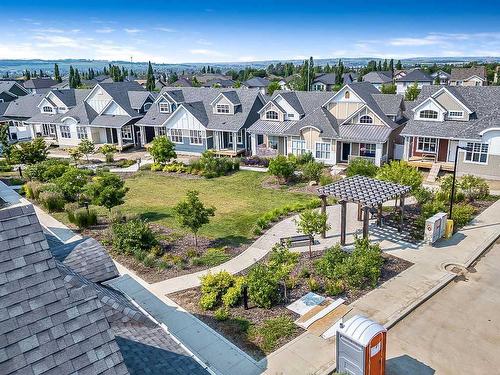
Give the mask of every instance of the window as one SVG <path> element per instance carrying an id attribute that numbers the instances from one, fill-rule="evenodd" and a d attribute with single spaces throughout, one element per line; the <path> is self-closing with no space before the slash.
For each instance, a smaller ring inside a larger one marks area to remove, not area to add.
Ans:
<path id="1" fill-rule="evenodd" d="M 438 117 L 438 113 L 437 111 L 429 110 L 423 110 L 419 112 L 419 117 L 422 119 L 437 119 Z"/>
<path id="2" fill-rule="evenodd" d="M 58 107 L 58 110 L 62 112 L 66 110 L 66 107 Z"/>
<path id="3" fill-rule="evenodd" d="M 164 127 L 160 127 L 158 128 L 157 129 L 157 136 L 162 136 L 166 135 L 166 128 Z"/>
<path id="4" fill-rule="evenodd" d="M 159 112 L 162 113 L 170 113 L 170 109 L 169 104 L 170 103 L 163 102 L 159 103 Z"/>
<path id="5" fill-rule="evenodd" d="M 145 103 L 144 106 L 144 111 L 145 111 L 149 110 L 152 105 L 152 103 Z"/>
<path id="6" fill-rule="evenodd" d="M 345 100 L 346 99 L 349 99 L 350 97 L 350 92 L 348 91 L 346 91 L 344 95 Z"/>
<path id="7" fill-rule="evenodd" d="M 243 144 L 243 139 L 244 129 L 240 129 L 237 134 L 237 144 Z"/>
<path id="8" fill-rule="evenodd" d="M 465 161 L 471 162 L 482 163 L 487 163 L 488 147 L 489 145 L 486 143 L 468 142 L 466 147 L 470 149 L 470 151 L 466 151 L 465 156 Z"/>
<path id="9" fill-rule="evenodd" d="M 77 133 L 77 138 L 80 139 L 88 139 L 88 136 L 86 127 L 82 127 L 78 126 L 76 127 Z"/>
<path id="10" fill-rule="evenodd" d="M 275 111 L 270 110 L 272 111 L 267 111 L 266 114 L 266 119 L 271 120 L 278 120 L 278 113 Z"/>
<path id="11" fill-rule="evenodd" d="M 315 84 L 312 86 L 312 90 L 315 91 L 323 91 L 325 90 L 325 86 L 321 84 Z"/>
<path id="12" fill-rule="evenodd" d="M 449 110 L 448 117 L 453 118 L 462 118 L 463 116 L 463 111 L 450 111 Z"/>
<path id="13" fill-rule="evenodd" d="M 172 142 L 177 143 L 183 143 L 183 136 L 182 129 L 171 129 L 170 132 L 170 137 Z"/>
<path id="14" fill-rule="evenodd" d="M 360 146 L 360 156 L 369 157 L 375 157 L 376 148 L 376 144 L 367 144 L 361 143 Z"/>
<path id="15" fill-rule="evenodd" d="M 200 145 L 203 143 L 202 138 L 202 131 L 198 130 L 190 130 L 190 144 L 195 144 Z"/>
<path id="16" fill-rule="evenodd" d="M 331 147 L 331 144 L 329 143 L 325 143 L 317 142 L 316 145 L 316 158 L 319 159 L 330 159 L 331 155 L 330 151 Z"/>
<path id="17" fill-rule="evenodd" d="M 64 125 L 60 127 L 61 137 L 64 138 L 71 138 L 70 127 L 65 125 Z"/>
<path id="18" fill-rule="evenodd" d="M 227 104 L 217 104 L 216 107 L 216 113 L 226 114 L 230 113 L 230 106 Z"/>
<path id="19" fill-rule="evenodd" d="M 289 113 L 288 115 L 287 113 L 287 117 L 290 119 L 293 119 L 295 117 L 293 113 Z"/>
<path id="20" fill-rule="evenodd" d="M 132 126 L 128 125 L 129 126 L 123 126 L 121 130 L 122 138 L 122 139 L 127 140 L 132 140 Z"/>
<path id="21" fill-rule="evenodd" d="M 303 140 L 292 140 L 292 154 L 297 155 L 301 155 L 307 152 L 306 146 L 306 142 Z"/>
<path id="22" fill-rule="evenodd" d="M 53 112 L 53 108 L 49 106 L 44 106 L 42 109 L 43 112 L 46 113 L 51 113 Z"/>
<path id="23" fill-rule="evenodd" d="M 268 136 L 268 147 L 273 149 L 277 150 L 279 145 L 279 137 L 275 136 Z"/>
<path id="24" fill-rule="evenodd" d="M 437 148 L 437 139 L 435 138 L 424 137 L 420 137 L 418 138 L 417 147 L 417 151 L 435 153 Z"/>
<path id="25" fill-rule="evenodd" d="M 364 116 L 361 116 L 359 121 L 361 125 L 362 124 L 372 124 L 373 122 L 373 118 L 371 116 L 367 115 L 362 115 Z"/>

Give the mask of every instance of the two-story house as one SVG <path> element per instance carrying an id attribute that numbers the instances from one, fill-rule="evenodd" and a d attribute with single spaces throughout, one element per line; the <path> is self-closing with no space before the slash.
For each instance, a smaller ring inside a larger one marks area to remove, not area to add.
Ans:
<path id="1" fill-rule="evenodd" d="M 29 93 L 22 85 L 15 81 L 0 80 L 0 103 L 4 103 L 12 101 L 16 99 L 21 96 L 27 95 Z"/>
<path id="2" fill-rule="evenodd" d="M 259 89 L 262 95 L 266 95 L 267 93 L 267 87 L 269 86 L 270 82 L 267 78 L 257 77 L 253 77 L 242 83 L 242 87 L 244 87 L 250 89 Z"/>
<path id="3" fill-rule="evenodd" d="M 148 144 L 156 135 L 167 135 L 171 141 L 175 143 L 176 151 L 181 154 L 198 155 L 209 149 L 215 150 L 218 154 L 235 156 L 244 153 L 250 148 L 248 140 L 247 130 L 250 125 L 258 119 L 258 110 L 265 104 L 265 100 L 259 90 L 253 89 L 208 88 L 164 88 L 160 93 L 145 115 L 137 124 L 144 135 L 143 143 Z"/>
<path id="4" fill-rule="evenodd" d="M 370 83 L 374 86 L 380 91 L 382 87 L 382 85 L 392 84 L 393 83 L 393 79 L 392 72 L 390 71 L 373 71 L 366 74 L 362 77 L 362 81 Z"/>
<path id="5" fill-rule="evenodd" d="M 371 84 L 364 82 L 355 82 L 344 86 L 336 93 L 318 91 L 304 92 L 300 91 L 284 92 L 275 92 L 271 100 L 259 111 L 260 117 L 250 128 L 252 154 L 260 156 L 287 155 L 291 154 L 298 155 L 311 151 L 315 158 L 328 164 L 347 163 L 354 158 L 363 157 L 379 165 L 393 157 L 394 144 L 400 130 L 404 111 L 404 103 L 402 95 L 382 94 Z"/>
<path id="6" fill-rule="evenodd" d="M 486 70 L 485 66 L 473 66 L 475 67 L 463 68 L 452 68 L 451 72 L 450 85 L 455 86 L 487 86 L 487 79 Z"/>
<path id="7" fill-rule="evenodd" d="M 462 86 L 424 86 L 411 111 L 411 117 L 400 134 L 404 137 L 404 159 L 408 160 L 418 166 L 429 167 L 429 163 L 439 163 L 443 169 L 452 170 L 458 145 L 468 148 L 469 152 L 459 149 L 457 164 L 457 174 L 463 174 L 470 173 L 488 178 L 500 179 L 500 87 L 496 86 L 466 87 Z"/>
<path id="8" fill-rule="evenodd" d="M 396 90 L 397 94 L 404 94 L 408 88 L 416 82 L 419 89 L 426 85 L 432 85 L 433 81 L 432 77 L 419 69 L 414 69 L 409 71 L 405 74 L 396 79 L 395 78 Z"/>
<path id="9" fill-rule="evenodd" d="M 33 136 L 43 136 L 51 142 L 60 146 L 77 146 L 82 139 L 90 139 L 96 144 L 115 144 L 121 150 L 128 147 L 141 144 L 142 135 L 139 128 L 134 125 L 145 113 L 154 100 L 154 96 L 135 82 L 121 82 L 105 83 L 101 82 L 92 89 L 88 90 L 77 89 L 55 90 L 49 91 L 37 104 L 38 113 L 25 122 L 31 126 Z"/>
<path id="10" fill-rule="evenodd" d="M 317 74 L 316 74 L 314 79 L 312 83 L 311 84 L 311 90 L 314 91 L 332 91 L 332 88 L 335 86 L 336 82 L 336 74 L 334 73 L 319 73 Z"/>
<path id="11" fill-rule="evenodd" d="M 446 85 L 448 85 L 451 77 L 451 74 L 448 73 L 442 70 L 439 70 L 431 74 L 432 80 L 433 78 L 433 84 Z"/>
<path id="12" fill-rule="evenodd" d="M 24 86 L 26 90 L 32 93 L 43 94 L 45 93 L 58 84 L 58 82 L 51 78 L 33 78 L 24 82 Z"/>
<path id="13" fill-rule="evenodd" d="M 29 139 L 32 137 L 32 133 L 28 124 L 27 125 L 27 120 L 39 112 L 37 106 L 43 97 L 43 94 L 31 94 L 22 96 L 12 101 L 4 103 L 0 103 L 0 124 L 8 125 L 9 129 L 9 139 L 13 141 Z"/>

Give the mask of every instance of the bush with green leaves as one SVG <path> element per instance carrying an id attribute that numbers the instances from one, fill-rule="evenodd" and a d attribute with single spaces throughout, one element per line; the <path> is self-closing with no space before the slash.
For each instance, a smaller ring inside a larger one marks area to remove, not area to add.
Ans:
<path id="1" fill-rule="evenodd" d="M 224 307 L 219 307 L 214 313 L 214 318 L 219 321 L 225 321 L 229 318 L 230 314 L 229 310 L 227 307 L 223 306 Z"/>
<path id="2" fill-rule="evenodd" d="M 436 200 L 438 200 L 448 204 L 450 200 L 453 180 L 453 175 L 449 174 L 444 176 L 439 179 L 439 189 L 435 195 Z M 459 179 L 456 179 L 455 183 L 454 202 L 462 202 L 465 198 L 465 196 L 461 190 L 460 183 Z"/>
<path id="3" fill-rule="evenodd" d="M 89 155 L 94 154 L 95 152 L 95 143 L 88 139 L 83 139 L 78 146 L 78 151 L 83 155 L 86 157 L 87 163 L 89 162 Z"/>
<path id="4" fill-rule="evenodd" d="M 330 229 L 330 225 L 328 223 L 328 218 L 326 213 L 322 213 L 315 210 L 306 210 L 300 214 L 298 220 L 294 220 L 297 226 L 297 231 L 304 234 L 312 237 L 317 234 L 326 233 L 326 231 Z M 310 257 L 312 257 L 312 241 L 309 241 L 309 249 Z"/>
<path id="5" fill-rule="evenodd" d="M 27 181 L 23 186 L 23 190 L 26 196 L 26 198 L 31 199 L 37 200 L 42 189 L 43 184 L 41 182 L 35 181 Z"/>
<path id="6" fill-rule="evenodd" d="M 268 169 L 269 173 L 276 177 L 281 185 L 282 184 L 288 182 L 294 175 L 296 167 L 294 162 L 290 160 L 286 157 L 282 155 L 278 155 L 270 160 Z"/>
<path id="7" fill-rule="evenodd" d="M 246 284 L 246 279 L 241 276 L 236 276 L 232 286 L 228 288 L 224 295 L 222 296 L 222 300 L 223 304 L 227 307 L 233 307 L 237 305 L 240 301 L 243 293 L 243 289 Z"/>
<path id="8" fill-rule="evenodd" d="M 281 341 L 293 336 L 297 329 L 297 327 L 293 321 L 289 316 L 278 316 L 280 317 L 271 318 L 266 320 L 259 326 L 252 326 L 249 332 L 249 336 L 251 340 L 259 343 L 259 346 L 264 352 L 269 353 L 276 349 Z"/>
<path id="9" fill-rule="evenodd" d="M 399 161 L 395 160 L 385 164 L 377 170 L 376 178 L 381 180 L 400 184 L 412 187 L 412 192 L 421 187 L 423 180 L 423 175 L 417 168 L 412 166 L 405 161 Z"/>
<path id="10" fill-rule="evenodd" d="M 63 175 L 69 167 L 69 162 L 55 159 L 47 159 L 47 160 L 34 164 L 29 165 L 24 169 L 24 175 L 30 180 L 35 180 L 43 182 L 50 182 Z"/>
<path id="11" fill-rule="evenodd" d="M 68 212 L 68 220 L 75 225 L 80 229 L 87 228 L 97 224 L 97 215 L 95 210 L 83 208 L 79 208 L 72 212 Z"/>
<path id="12" fill-rule="evenodd" d="M 306 181 L 314 181 L 319 182 L 321 177 L 322 177 L 324 169 L 324 164 L 319 162 L 314 161 L 310 161 L 302 165 L 300 168 L 302 175 Z"/>
<path id="13" fill-rule="evenodd" d="M 111 144 L 104 144 L 104 145 L 100 147 L 98 151 L 105 156 L 105 159 L 107 163 L 110 163 L 114 161 L 114 155 L 117 151 L 117 149 L 115 145 Z"/>
<path id="14" fill-rule="evenodd" d="M 166 136 L 156 136 L 153 140 L 148 150 L 152 157 L 155 163 L 158 163 L 163 165 L 169 162 L 177 157 L 175 150 L 175 144 Z"/>
<path id="15" fill-rule="evenodd" d="M 44 191 L 39 194 L 38 199 L 42 206 L 50 212 L 62 211 L 66 202 L 65 201 L 63 196 L 61 193 L 48 191 Z"/>
<path id="16" fill-rule="evenodd" d="M 461 191 L 464 195 L 467 200 L 470 201 L 487 198 L 489 195 L 489 187 L 486 181 L 482 178 L 468 174 L 461 177 L 459 181 L 459 186 Z"/>
<path id="17" fill-rule="evenodd" d="M 236 285 L 236 277 L 230 274 L 226 271 L 221 271 L 218 273 L 213 274 L 209 273 L 201 277 L 201 291 L 200 306 L 206 310 L 212 310 L 221 305 L 223 298 L 230 288 Z"/>
<path id="18" fill-rule="evenodd" d="M 199 170 L 204 177 L 209 178 L 213 178 L 221 176 L 226 175 L 235 171 L 239 170 L 239 159 L 231 159 L 227 157 L 216 157 L 213 151 L 207 149 L 202 155 L 200 159 L 196 162 L 191 164 L 189 169 L 194 171 Z"/>
<path id="19" fill-rule="evenodd" d="M 85 169 L 81 169 L 71 166 L 61 175 L 61 176 L 54 180 L 57 187 L 67 201 L 76 201 L 79 197 L 93 172 L 89 170 Z"/>
<path id="20" fill-rule="evenodd" d="M 37 137 L 31 141 L 24 142 L 20 142 L 14 145 L 12 149 L 11 156 L 12 162 L 22 164 L 33 164 L 41 162 L 47 159 L 48 151 L 48 147 L 46 144 L 44 139 L 40 137 Z"/>
<path id="21" fill-rule="evenodd" d="M 272 307 L 272 305 L 279 301 L 279 281 L 276 276 L 274 268 L 267 265 L 258 264 L 253 268 L 251 269 L 247 276 L 248 293 L 249 297 L 257 306 L 268 309 Z"/>
<path id="22" fill-rule="evenodd" d="M 231 258 L 230 254 L 228 254 L 225 248 L 208 248 L 203 255 L 193 257 L 191 261 L 193 265 L 202 266 L 207 266 L 212 267 L 221 264 L 225 262 Z"/>
<path id="23" fill-rule="evenodd" d="M 475 208 L 469 204 L 458 204 L 453 206 L 452 215 L 452 219 L 454 223 L 454 227 L 457 229 L 461 228 L 466 225 L 471 221 L 473 216 L 475 212 Z"/>
<path id="24" fill-rule="evenodd" d="M 110 211 L 114 207 L 123 204 L 125 195 L 129 189 L 123 185 L 125 184 L 124 180 L 117 175 L 109 172 L 100 172 L 94 177 L 93 177 L 91 182 L 85 186 L 85 195 L 92 200 L 92 204 L 105 207 Z"/>
<path id="25" fill-rule="evenodd" d="M 124 223 L 117 223 L 112 225 L 111 230 L 113 248 L 120 253 L 131 254 L 138 250 L 143 251 L 149 251 L 154 246 L 158 244 L 158 241 L 154 233 L 148 223 L 140 219 L 133 219 L 135 220 L 130 220 Z"/>
<path id="26" fill-rule="evenodd" d="M 346 175 L 349 177 L 357 175 L 371 177 L 375 177 L 376 173 L 377 175 L 378 168 L 375 164 L 367 159 L 359 157 L 361 158 L 356 158 L 350 161 L 348 166 L 346 170 Z"/>
<path id="27" fill-rule="evenodd" d="M 419 187 L 413 191 L 413 196 L 416 200 L 419 205 L 422 205 L 434 199 L 434 193 L 429 189 L 423 187 Z"/>

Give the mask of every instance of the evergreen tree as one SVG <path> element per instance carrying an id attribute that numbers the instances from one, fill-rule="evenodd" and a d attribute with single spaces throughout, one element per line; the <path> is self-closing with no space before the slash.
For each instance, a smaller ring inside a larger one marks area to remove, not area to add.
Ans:
<path id="1" fill-rule="evenodd" d="M 387 59 L 385 59 L 383 65 L 383 71 L 387 71 L 388 69 L 388 63 Z"/>
<path id="2" fill-rule="evenodd" d="M 204 65 L 201 70 L 201 73 L 204 74 L 206 73 L 206 69 Z"/>
<path id="3" fill-rule="evenodd" d="M 391 57 L 389 64 L 389 69 L 393 74 L 394 70 L 394 61 Z"/>
<path id="4" fill-rule="evenodd" d="M 69 75 L 69 84 L 70 88 L 76 88 L 75 83 L 75 74 L 74 69 L 70 64 Z"/>
<path id="5" fill-rule="evenodd" d="M 378 71 L 382 71 L 381 59 L 380 61 L 379 59 L 378 64 L 378 68 L 377 69 Z"/>
<path id="6" fill-rule="evenodd" d="M 42 79 L 44 76 L 44 74 L 41 68 L 39 71 L 39 75 Z"/>
<path id="7" fill-rule="evenodd" d="M 75 88 L 77 88 L 81 86 L 81 78 L 78 69 L 75 69 L 74 78 L 74 82 Z"/>
<path id="8" fill-rule="evenodd" d="M 30 80 L 31 79 L 31 75 L 29 70 L 27 69 L 26 68 L 24 75 L 26 80 Z"/>
<path id="9" fill-rule="evenodd" d="M 402 65 L 401 60 L 398 60 L 396 64 L 396 70 L 402 70 Z"/>
<path id="10" fill-rule="evenodd" d="M 148 65 L 147 76 L 146 89 L 149 91 L 153 91 L 155 88 L 155 81 L 154 74 L 151 62 L 149 61 Z"/>

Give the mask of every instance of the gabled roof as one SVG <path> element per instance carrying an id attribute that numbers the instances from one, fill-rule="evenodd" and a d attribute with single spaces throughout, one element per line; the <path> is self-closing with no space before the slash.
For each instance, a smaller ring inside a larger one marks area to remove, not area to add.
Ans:
<path id="1" fill-rule="evenodd" d="M 339 127 L 336 119 L 326 108 L 322 107 L 318 107 L 299 121 L 290 127 L 285 133 L 291 135 L 295 135 L 300 134 L 300 131 L 306 128 L 310 128 L 310 127 L 318 129 L 320 132 L 322 137 L 331 138 L 337 138 L 339 134 Z"/>
<path id="2" fill-rule="evenodd" d="M 50 78 L 34 78 L 24 82 L 24 87 L 28 89 L 46 89 L 58 84 L 58 82 Z"/>
<path id="3" fill-rule="evenodd" d="M 179 79 L 170 85 L 168 86 L 175 87 L 191 87 L 193 86 L 191 81 L 188 78 L 184 77 L 180 77 Z"/>
<path id="4" fill-rule="evenodd" d="M 9 104 L 6 110 L 5 109 L 4 117 L 15 118 L 29 118 L 41 112 L 37 106 L 40 102 L 44 96 L 43 94 L 30 94 L 18 98 L 15 100 L 8 103 Z"/>
<path id="5" fill-rule="evenodd" d="M 136 82 L 115 82 L 111 83 L 99 83 L 99 86 L 110 95 L 115 103 L 119 105 L 129 116 L 134 117 L 138 115 L 137 111 L 132 107 L 131 97 L 134 97 L 134 101 L 139 95 L 139 98 L 141 94 L 137 94 L 137 96 L 134 94 L 131 95 L 130 92 L 133 91 L 143 92 L 146 90 Z"/>
<path id="6" fill-rule="evenodd" d="M 297 96 L 296 92 L 288 91 L 279 91 L 278 95 L 282 97 L 292 108 L 300 114 L 298 115 L 302 115 L 304 114 L 304 110 L 298 97 Z"/>
<path id="7" fill-rule="evenodd" d="M 392 73 L 389 71 L 373 71 L 368 73 L 363 76 L 363 80 L 364 82 L 368 82 L 373 84 L 377 84 L 392 83 Z"/>
<path id="8" fill-rule="evenodd" d="M 318 75 L 317 73 L 312 83 L 313 84 L 318 82 L 322 83 L 326 85 L 335 85 L 336 81 L 336 74 L 334 73 L 319 73 Z"/>
<path id="9" fill-rule="evenodd" d="M 486 67 L 484 66 L 474 66 L 476 67 L 462 68 L 454 67 L 451 71 L 451 80 L 454 81 L 462 81 L 472 77 L 472 76 L 476 76 L 483 79 L 484 80 L 486 80 Z"/>
<path id="10" fill-rule="evenodd" d="M 425 73 L 419 69 L 414 69 L 410 71 L 405 75 L 401 77 L 396 79 L 396 82 L 431 82 L 433 81 L 432 77 Z"/>
<path id="11" fill-rule="evenodd" d="M 384 114 L 389 115 L 397 115 L 401 107 L 402 102 L 404 102 L 404 95 L 400 94 L 384 94 L 379 93 L 375 94 L 372 94 L 373 98 Z"/>
<path id="12" fill-rule="evenodd" d="M 244 82 L 244 85 L 249 88 L 253 88 L 256 87 L 261 88 L 269 86 L 270 82 L 268 79 L 260 77 L 254 77 Z"/>
<path id="13" fill-rule="evenodd" d="M 233 80 L 229 79 L 226 79 L 217 78 L 209 80 L 202 84 L 205 87 L 212 87 L 217 86 L 226 88 L 233 87 L 235 83 Z"/>
<path id="14" fill-rule="evenodd" d="M 129 100 L 131 108 L 135 110 L 137 110 L 141 109 L 148 98 L 154 99 L 149 91 L 128 91 Z"/>
<path id="15" fill-rule="evenodd" d="M 73 89 L 57 89 L 49 91 L 45 96 L 48 97 L 51 92 L 59 99 L 69 108 L 76 106 L 80 102 L 88 95 L 91 90 L 87 89 Z"/>
<path id="16" fill-rule="evenodd" d="M 0 93 L 5 92 L 14 97 L 15 97 L 19 96 L 15 94 L 11 91 L 14 87 L 18 87 L 21 90 L 26 93 L 28 93 L 28 91 L 20 84 L 16 81 L 2 80 L 0 80 Z"/>

